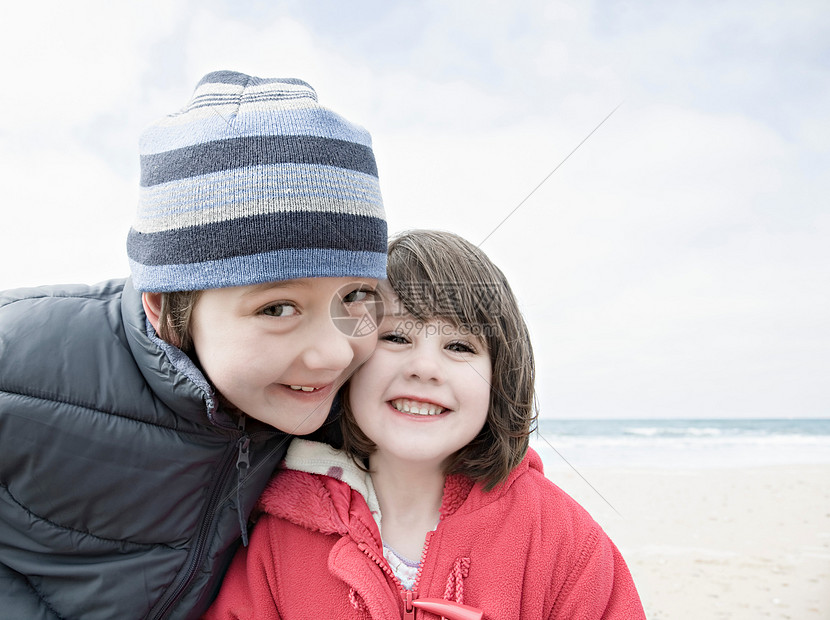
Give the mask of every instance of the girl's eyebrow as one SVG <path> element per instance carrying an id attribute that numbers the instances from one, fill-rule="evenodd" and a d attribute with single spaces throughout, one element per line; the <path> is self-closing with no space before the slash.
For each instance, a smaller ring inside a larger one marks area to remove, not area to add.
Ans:
<path id="1" fill-rule="evenodd" d="M 392 325 L 399 325 L 407 320 L 407 318 L 405 315 L 401 315 L 389 314 L 385 313 L 381 320 L 380 324 L 386 328 Z"/>

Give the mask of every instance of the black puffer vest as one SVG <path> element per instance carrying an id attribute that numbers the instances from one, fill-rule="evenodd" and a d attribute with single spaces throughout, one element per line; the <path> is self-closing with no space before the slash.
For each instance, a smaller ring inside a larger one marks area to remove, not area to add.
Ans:
<path id="1" fill-rule="evenodd" d="M 286 449 L 287 435 L 250 419 L 245 426 L 220 408 L 205 378 L 182 352 L 158 340 L 146 320 L 139 295 L 126 280 L 97 285 L 23 289 L 0 294 L 0 618 L 39 619 L 196 618 L 211 602 L 247 519 L 239 517 L 238 502 L 246 518 Z"/>

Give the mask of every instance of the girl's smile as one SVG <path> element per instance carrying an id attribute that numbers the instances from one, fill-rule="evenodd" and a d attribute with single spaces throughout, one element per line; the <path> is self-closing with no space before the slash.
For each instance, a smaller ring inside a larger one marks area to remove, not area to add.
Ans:
<path id="1" fill-rule="evenodd" d="M 370 461 L 382 459 L 386 467 L 390 460 L 427 463 L 439 469 L 445 460 L 476 437 L 487 419 L 490 397 L 491 359 L 483 341 L 448 322 L 440 319 L 424 322 L 414 322 L 407 316 L 389 314 L 381 321 L 378 345 L 372 357 L 356 372 L 351 381 L 349 395 L 351 409 L 356 423 L 377 448 Z M 421 325 L 421 329 L 410 329 L 413 324 Z"/>
<path id="2" fill-rule="evenodd" d="M 408 397 L 392 399 L 389 403 L 393 408 L 400 412 L 420 416 L 434 416 L 439 415 L 449 410 L 448 408 L 436 403 L 417 399 L 415 398 Z"/>

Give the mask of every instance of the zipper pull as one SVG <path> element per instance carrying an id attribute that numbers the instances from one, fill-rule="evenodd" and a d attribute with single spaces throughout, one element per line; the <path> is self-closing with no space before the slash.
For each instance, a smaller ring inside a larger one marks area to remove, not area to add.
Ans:
<path id="1" fill-rule="evenodd" d="M 239 471 L 240 482 L 244 479 L 250 465 L 249 449 L 250 443 L 250 436 L 245 435 L 238 440 L 238 455 L 236 467 Z"/>
<path id="2" fill-rule="evenodd" d="M 250 438 L 245 432 L 246 420 L 246 414 L 241 414 L 237 425 L 238 429 L 242 434 L 237 443 L 238 447 L 238 456 L 236 466 L 239 473 L 239 480 L 241 486 L 250 466 L 249 454 Z"/>
<path id="3" fill-rule="evenodd" d="M 242 492 L 247 474 L 250 466 L 250 457 L 249 453 L 250 441 L 250 437 L 245 433 L 245 423 L 246 417 L 242 414 L 238 426 L 239 430 L 243 432 L 237 443 L 238 449 L 238 455 L 236 466 L 238 473 L 238 479 L 236 493 L 238 518 L 239 522 L 243 546 L 248 547 L 248 536 L 246 519 L 243 515 Z"/>
<path id="4" fill-rule="evenodd" d="M 247 415 L 241 413 L 237 426 L 238 429 L 242 434 L 237 443 L 238 447 L 238 456 L 236 465 L 239 475 L 240 484 L 242 483 L 250 465 L 249 454 L 250 438 L 245 432 Z"/>
<path id="5" fill-rule="evenodd" d="M 403 620 L 415 620 L 416 616 L 415 617 L 416 609 L 413 603 L 413 596 L 411 591 L 402 591 L 401 594 L 404 604 L 404 611 Z"/>

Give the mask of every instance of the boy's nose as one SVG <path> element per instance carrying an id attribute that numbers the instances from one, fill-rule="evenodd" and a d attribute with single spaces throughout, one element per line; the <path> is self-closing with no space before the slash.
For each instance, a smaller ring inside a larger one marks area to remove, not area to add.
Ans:
<path id="1" fill-rule="evenodd" d="M 328 325 L 318 325 L 310 335 L 310 343 L 304 350 L 303 360 L 308 369 L 341 371 L 345 369 L 352 363 L 355 353 L 349 338 L 339 330 L 334 327 L 329 319 Z"/>

